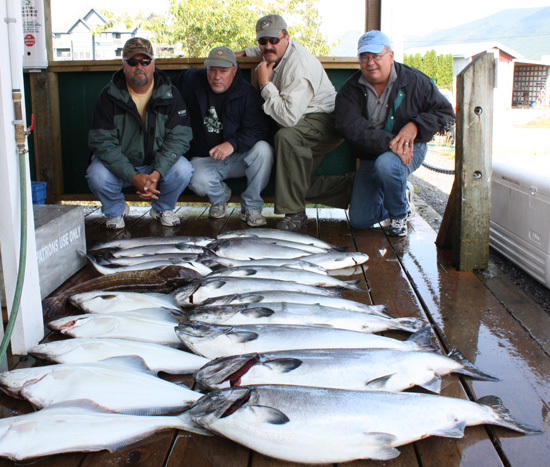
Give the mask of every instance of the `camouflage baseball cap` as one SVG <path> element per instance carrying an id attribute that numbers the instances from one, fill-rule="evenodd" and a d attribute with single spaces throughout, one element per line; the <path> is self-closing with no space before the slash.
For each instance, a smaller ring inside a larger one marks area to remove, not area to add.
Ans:
<path id="1" fill-rule="evenodd" d="M 270 14 L 263 17 L 258 20 L 256 24 L 256 41 L 262 37 L 277 37 L 283 29 L 287 29 L 287 25 L 284 19 L 279 15 L 274 14 Z"/>
<path id="2" fill-rule="evenodd" d="M 134 37 L 126 41 L 123 50 L 123 59 L 128 59 L 134 57 L 135 55 L 142 54 L 147 56 L 150 58 L 154 58 L 154 52 L 153 47 L 150 41 L 146 39 L 138 37 Z"/>

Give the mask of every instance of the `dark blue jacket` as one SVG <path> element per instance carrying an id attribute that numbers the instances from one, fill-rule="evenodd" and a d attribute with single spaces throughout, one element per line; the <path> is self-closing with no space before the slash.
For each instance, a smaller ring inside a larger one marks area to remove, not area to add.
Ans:
<path id="1" fill-rule="evenodd" d="M 221 117 L 223 125 L 224 141 L 230 142 L 236 152 L 244 152 L 250 149 L 260 140 L 266 140 L 270 128 L 269 121 L 262 108 L 263 101 L 260 95 L 252 85 L 243 79 L 240 69 L 237 69 L 232 85 L 227 91 L 229 94 L 225 102 Z M 193 134 L 190 151 L 191 157 L 205 157 L 209 155 L 209 151 L 203 121 L 207 113 L 208 102 L 207 95 L 208 84 L 207 77 L 207 69 L 191 69 L 182 71 L 172 82 L 180 90 L 189 112 Z"/>

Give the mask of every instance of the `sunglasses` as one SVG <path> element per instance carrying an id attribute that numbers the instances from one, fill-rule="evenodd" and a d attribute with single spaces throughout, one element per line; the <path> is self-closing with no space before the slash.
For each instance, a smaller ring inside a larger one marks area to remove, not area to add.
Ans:
<path id="1" fill-rule="evenodd" d="M 153 60 L 149 58 L 145 58 L 139 59 L 131 58 L 125 60 L 128 65 L 132 67 L 136 67 L 139 63 L 142 67 L 146 67 L 149 66 L 152 61 Z"/>
<path id="2" fill-rule="evenodd" d="M 284 35 L 282 38 L 276 37 L 271 38 L 269 37 L 263 37 L 259 39 L 258 38 L 258 43 L 263 46 L 267 45 L 268 42 L 274 45 L 278 44 L 284 37 Z"/>

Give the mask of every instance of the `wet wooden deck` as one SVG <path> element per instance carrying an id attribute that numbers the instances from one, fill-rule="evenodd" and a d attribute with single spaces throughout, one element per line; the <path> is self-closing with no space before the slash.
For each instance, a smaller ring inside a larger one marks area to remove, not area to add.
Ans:
<path id="1" fill-rule="evenodd" d="M 523 436 L 502 428 L 484 426 L 467 428 L 463 439 L 432 437 L 400 448 L 401 455 L 389 462 L 357 461 L 345 465 L 362 466 L 388 465 L 395 466 L 542 466 L 550 463 L 550 392 L 549 321 L 508 284 L 489 274 L 481 281 L 474 273 L 459 273 L 451 267 L 449 253 L 438 252 L 434 244 L 436 233 L 418 214 L 409 225 L 410 233 L 405 239 L 387 238 L 382 231 L 370 230 L 360 231 L 350 230 L 343 210 L 309 209 L 310 223 L 302 232 L 368 254 L 371 258 L 357 275 L 370 290 L 369 295 L 346 290 L 344 297 L 368 303 L 388 304 L 390 313 L 396 317 L 415 316 L 432 325 L 442 352 L 457 348 L 471 361 L 484 371 L 500 378 L 500 382 L 478 382 L 452 376 L 444 379 L 442 395 L 474 399 L 491 394 L 500 397 L 507 408 L 519 419 L 545 431 L 541 436 Z M 117 452 L 79 453 L 51 456 L 35 462 L 33 466 L 99 466 L 122 465 L 162 466 L 217 466 L 270 467 L 295 465 L 265 457 L 221 437 L 203 437 L 174 430 L 165 430 Z M 133 208 L 123 232 L 106 231 L 99 209 L 88 208 L 86 212 L 86 233 L 88 246 L 99 240 L 122 237 L 186 235 L 214 237 L 223 231 L 247 228 L 240 220 L 236 208 L 226 219 L 209 220 L 203 207 L 181 207 L 182 223 L 178 228 L 163 228 L 148 216 L 148 208 Z M 7 417 L 32 411 L 30 404 L 0 394 L 0 417 Z M 90 267 L 86 266 L 58 290 L 95 276 Z M 9 360 L 10 368 L 40 364 L 30 357 Z M 269 228 L 279 219 L 267 210 Z M 0 467 L 13 464 L 0 458 Z M 45 340 L 58 338 L 50 334 Z M 187 375 L 182 381 L 192 382 Z"/>

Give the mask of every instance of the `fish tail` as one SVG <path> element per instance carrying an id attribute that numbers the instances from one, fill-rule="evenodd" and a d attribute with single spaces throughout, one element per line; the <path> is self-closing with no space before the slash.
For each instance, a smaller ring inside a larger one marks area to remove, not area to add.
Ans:
<path id="1" fill-rule="evenodd" d="M 397 324 L 396 328 L 400 330 L 406 331 L 414 333 L 422 329 L 423 323 L 420 319 L 409 317 L 405 317 L 401 318 L 393 318 L 392 320 Z"/>
<path id="2" fill-rule="evenodd" d="M 42 302 L 43 311 L 48 319 L 54 319 L 59 318 L 63 316 L 64 306 L 64 300 L 62 295 L 57 295 L 57 296 L 45 298 Z"/>
<path id="3" fill-rule="evenodd" d="M 406 341 L 413 343 L 417 346 L 418 350 L 425 351 L 435 351 L 436 349 L 432 342 L 433 333 L 432 332 L 431 327 L 425 327 L 413 333 Z"/>
<path id="4" fill-rule="evenodd" d="M 363 288 L 358 285 L 360 281 L 359 279 L 357 280 L 345 281 L 346 286 L 344 287 L 347 289 L 351 290 L 364 292 L 368 292 L 368 289 Z"/>
<path id="5" fill-rule="evenodd" d="M 329 287 L 325 287 L 324 290 L 328 291 L 329 295 L 335 297 L 341 297 L 344 289 L 344 287 L 336 286 L 333 286 Z"/>
<path id="6" fill-rule="evenodd" d="M 347 250 L 349 248 L 346 246 L 340 246 L 332 245 L 331 250 L 334 251 L 339 252 L 343 252 Z"/>
<path id="7" fill-rule="evenodd" d="M 501 399 L 494 395 L 490 395 L 481 398 L 476 402 L 488 408 L 496 418 L 493 423 L 524 434 L 539 434 L 543 432 L 541 430 L 517 420 L 503 404 Z"/>
<path id="8" fill-rule="evenodd" d="M 447 356 L 464 367 L 463 368 L 455 371 L 458 373 L 463 374 L 479 380 L 486 381 L 500 381 L 500 379 L 492 376 L 482 371 L 472 363 L 464 357 L 462 353 L 458 349 L 453 349 Z"/>
<path id="9" fill-rule="evenodd" d="M 189 414 L 188 409 L 177 416 L 181 424 L 180 428 L 183 430 L 203 435 L 212 436 L 213 434 L 212 432 L 202 427 L 193 421 Z"/>

